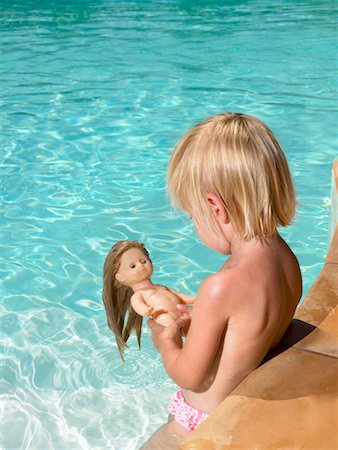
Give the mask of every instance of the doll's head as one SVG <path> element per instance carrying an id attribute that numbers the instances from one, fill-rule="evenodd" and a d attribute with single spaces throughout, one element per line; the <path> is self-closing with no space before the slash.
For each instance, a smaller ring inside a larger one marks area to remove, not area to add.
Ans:
<path id="1" fill-rule="evenodd" d="M 136 241 L 123 240 L 118 242 L 112 247 L 107 256 L 104 264 L 103 285 L 103 292 L 102 296 L 107 318 L 108 327 L 113 331 L 121 357 L 124 361 L 123 352 L 127 347 L 126 343 L 133 329 L 135 330 L 137 336 L 139 347 L 140 343 L 142 322 L 142 316 L 138 315 L 132 308 L 130 303 L 130 299 L 133 294 L 131 287 L 121 283 L 121 281 L 128 281 L 118 275 L 121 264 L 122 257 L 128 250 L 137 249 L 145 255 L 145 258 L 151 262 L 147 251 L 143 244 Z M 127 321 L 125 322 L 127 314 Z"/>
<path id="2" fill-rule="evenodd" d="M 143 287 L 143 282 L 149 280 L 153 272 L 153 266 L 148 254 L 143 246 L 138 245 L 136 246 L 124 251 L 119 260 L 119 268 L 115 275 L 115 279 L 121 284 L 125 286 L 130 287 L 135 291 Z"/>

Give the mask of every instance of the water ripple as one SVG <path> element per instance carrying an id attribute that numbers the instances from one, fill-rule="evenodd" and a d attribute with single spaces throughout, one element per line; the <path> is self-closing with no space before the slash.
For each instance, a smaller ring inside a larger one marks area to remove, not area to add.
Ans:
<path id="1" fill-rule="evenodd" d="M 133 335 L 123 364 L 112 334 L 107 327 L 101 299 L 103 261 L 112 244 L 119 239 L 135 239 L 145 242 L 155 264 L 154 281 L 194 294 L 205 276 L 220 267 L 224 260 L 199 243 L 190 220 L 170 210 L 165 191 L 165 176 L 169 155 L 176 141 L 190 126 L 211 114 L 226 110 L 245 111 L 260 117 L 275 131 L 287 155 L 296 185 L 299 206 L 294 225 L 281 232 L 299 257 L 306 293 L 323 265 L 328 243 L 329 203 L 331 164 L 336 155 L 336 80 L 333 2 L 262 2 L 252 5 L 248 2 L 134 2 L 48 2 L 29 0 L 22 2 L 3 2 L 1 18 L 2 124 L 0 162 L 2 168 L 0 284 L 2 296 L 0 337 L 3 355 L 1 397 L 4 448 L 59 449 L 64 448 L 133 450 L 166 418 L 165 406 L 174 387 L 167 377 L 144 324 L 141 352 Z"/>

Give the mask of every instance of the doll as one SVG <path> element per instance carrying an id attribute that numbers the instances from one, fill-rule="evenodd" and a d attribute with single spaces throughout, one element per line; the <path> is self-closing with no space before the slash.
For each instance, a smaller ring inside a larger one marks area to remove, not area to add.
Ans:
<path id="1" fill-rule="evenodd" d="M 116 243 L 111 249 L 106 258 L 104 265 L 103 301 L 106 313 L 108 326 L 114 334 L 121 357 L 124 362 L 123 351 L 128 347 L 126 343 L 133 329 L 136 333 L 139 347 L 140 343 L 142 322 L 144 317 L 150 316 L 161 325 L 169 326 L 183 314 L 177 308 L 177 304 L 190 304 L 194 302 L 194 297 L 179 293 L 161 285 L 154 285 L 150 278 L 153 272 L 153 267 L 148 252 L 142 243 L 135 241 L 124 240 Z M 126 314 L 127 319 L 125 324 Z"/>

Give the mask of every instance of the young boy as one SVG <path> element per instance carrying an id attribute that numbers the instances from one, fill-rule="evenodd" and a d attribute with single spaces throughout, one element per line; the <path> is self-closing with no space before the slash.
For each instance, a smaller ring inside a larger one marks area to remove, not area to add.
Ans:
<path id="1" fill-rule="evenodd" d="M 176 205 L 191 216 L 200 239 L 210 248 L 230 257 L 217 273 L 211 275 L 201 283 L 195 302 L 189 331 L 183 346 L 180 329 L 183 323 L 182 318 L 168 328 L 161 327 L 152 320 L 149 321 L 154 344 L 162 356 L 164 366 L 172 380 L 181 388 L 168 408 L 175 418 L 155 433 L 144 448 L 176 448 L 177 443 L 204 420 L 234 389 L 247 375 L 260 365 L 265 355 L 278 344 L 291 321 L 302 293 L 302 283 L 299 265 L 295 256 L 277 231 L 277 227 L 289 225 L 295 213 L 295 196 L 292 181 L 285 157 L 273 133 L 259 119 L 243 114 L 228 113 L 214 116 L 192 128 L 177 145 L 170 160 L 168 176 L 169 191 Z"/>

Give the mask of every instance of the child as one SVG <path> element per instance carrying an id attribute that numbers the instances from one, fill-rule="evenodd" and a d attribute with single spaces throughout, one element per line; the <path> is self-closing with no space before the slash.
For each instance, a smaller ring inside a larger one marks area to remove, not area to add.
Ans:
<path id="1" fill-rule="evenodd" d="M 211 249 L 230 256 L 218 272 L 207 277 L 200 286 L 194 305 L 191 323 L 184 345 L 180 333 L 183 319 L 166 328 L 149 319 L 154 344 L 162 356 L 164 366 L 172 380 L 181 388 L 174 396 L 169 410 L 175 419 L 162 426 L 150 439 L 144 448 L 176 448 L 177 443 L 204 420 L 238 385 L 247 375 L 260 365 L 265 355 L 278 344 L 290 323 L 302 293 L 301 273 L 296 257 L 277 231 L 277 226 L 289 226 L 295 211 L 295 193 L 285 156 L 272 132 L 259 119 L 243 114 L 227 113 L 211 117 L 191 129 L 176 146 L 170 161 L 168 175 L 169 191 L 174 202 L 192 218 L 199 238 Z"/>
<path id="2" fill-rule="evenodd" d="M 175 322 L 183 314 L 175 307 L 181 303 L 193 303 L 193 297 L 177 292 L 160 285 L 154 285 L 150 278 L 153 272 L 153 267 L 148 252 L 142 243 L 135 241 L 124 240 L 116 243 L 111 249 L 107 256 L 104 264 L 103 287 L 103 301 L 106 312 L 108 325 L 114 334 L 122 360 L 124 361 L 123 352 L 127 346 L 126 343 L 132 330 L 134 329 L 140 346 L 141 331 L 143 316 L 152 316 L 160 325 L 167 326 Z M 124 322 L 127 315 L 127 323 Z"/>

